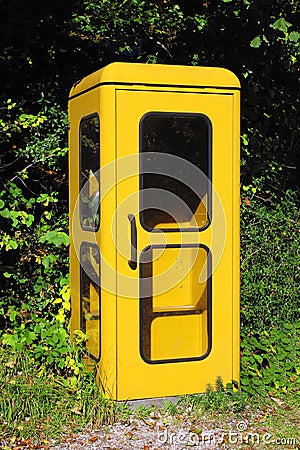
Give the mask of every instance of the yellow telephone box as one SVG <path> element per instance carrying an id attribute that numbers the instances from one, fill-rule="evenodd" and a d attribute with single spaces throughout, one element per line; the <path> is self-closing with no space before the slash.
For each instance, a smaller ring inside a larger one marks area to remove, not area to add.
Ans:
<path id="1" fill-rule="evenodd" d="M 87 352 L 96 365 L 98 381 L 105 394 L 116 400 L 151 398 L 202 392 L 220 376 L 224 383 L 239 379 L 239 92 L 240 86 L 236 77 L 229 71 L 219 68 L 113 63 L 87 77 L 73 86 L 69 101 L 70 127 L 70 205 L 72 332 L 81 329 L 87 336 Z"/>

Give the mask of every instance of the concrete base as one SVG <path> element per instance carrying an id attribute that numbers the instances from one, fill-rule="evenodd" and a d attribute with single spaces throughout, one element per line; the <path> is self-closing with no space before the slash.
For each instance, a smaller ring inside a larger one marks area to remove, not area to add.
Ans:
<path id="1" fill-rule="evenodd" d="M 159 407 L 164 407 L 165 404 L 171 402 L 175 404 L 178 402 L 179 398 L 178 396 L 169 396 L 171 397 L 151 398 L 145 399 L 131 400 L 126 402 L 129 406 L 133 410 L 137 408 L 137 407 L 144 406 L 150 407 L 154 406 Z"/>

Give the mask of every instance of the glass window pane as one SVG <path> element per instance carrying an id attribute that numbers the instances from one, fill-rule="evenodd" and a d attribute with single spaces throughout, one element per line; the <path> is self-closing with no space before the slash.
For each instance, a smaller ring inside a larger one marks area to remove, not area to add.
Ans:
<path id="1" fill-rule="evenodd" d="M 142 158 L 141 175 L 141 199 L 142 203 L 141 222 L 146 228 L 172 229 L 177 228 L 202 228 L 208 225 L 210 213 L 211 144 L 211 124 L 208 118 L 201 114 L 167 113 L 149 113 L 141 119 L 140 136 L 140 149 L 142 153 L 151 152 L 146 158 Z M 173 158 L 170 162 L 158 154 L 168 154 L 181 158 L 191 164 L 183 164 L 181 160 Z"/>
<path id="2" fill-rule="evenodd" d="M 99 177 L 100 161 L 100 125 L 98 115 L 92 115 L 82 119 L 80 126 L 80 222 L 83 229 L 92 230 L 96 230 L 99 228 L 100 216 L 100 212 L 99 208 L 100 202 L 100 181 Z"/>
<path id="3" fill-rule="evenodd" d="M 100 290 L 99 286 L 100 276 L 100 256 L 98 247 L 92 244 L 84 243 L 81 245 L 80 256 L 80 287 L 81 309 L 81 330 L 87 335 L 88 339 L 86 343 L 86 347 L 90 356 L 94 359 L 99 360 L 100 356 Z"/>

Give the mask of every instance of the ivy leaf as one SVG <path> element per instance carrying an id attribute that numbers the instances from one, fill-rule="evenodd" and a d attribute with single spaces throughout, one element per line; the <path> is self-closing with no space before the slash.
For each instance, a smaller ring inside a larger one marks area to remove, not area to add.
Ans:
<path id="1" fill-rule="evenodd" d="M 1 211 L 0 215 L 5 218 L 9 218 L 10 214 L 8 208 L 5 208 L 5 209 Z"/>
<path id="2" fill-rule="evenodd" d="M 43 266 L 47 269 L 48 268 L 50 264 L 55 262 L 57 258 L 57 256 L 53 254 L 51 254 L 43 256 L 42 261 L 41 261 Z"/>
<path id="3" fill-rule="evenodd" d="M 3 334 L 2 339 L 2 343 L 10 346 L 15 347 L 16 344 L 18 340 L 18 335 L 16 334 Z"/>
<path id="4" fill-rule="evenodd" d="M 66 233 L 62 232 L 61 234 L 61 238 L 62 242 L 65 246 L 68 246 L 70 244 L 70 240 L 68 235 Z"/>
<path id="5" fill-rule="evenodd" d="M 247 146 L 249 143 L 248 137 L 247 134 L 243 134 L 242 136 L 241 134 L 241 137 L 243 144 Z"/>
<path id="6" fill-rule="evenodd" d="M 250 45 L 252 48 L 256 48 L 260 47 L 261 43 L 261 38 L 259 36 L 255 37 L 250 43 Z"/>
<path id="7" fill-rule="evenodd" d="M 274 29 L 276 29 L 285 33 L 289 30 L 288 29 L 292 24 L 288 22 L 283 18 L 280 18 L 274 22 L 271 26 Z"/>
<path id="8" fill-rule="evenodd" d="M 34 216 L 32 214 L 28 214 L 27 219 L 25 223 L 27 227 L 30 227 L 33 222 L 34 222 Z"/>
<path id="9" fill-rule="evenodd" d="M 14 250 L 18 248 L 18 243 L 17 241 L 13 239 L 9 239 L 9 242 L 7 243 L 5 249 L 6 247 L 6 250 L 14 249 Z"/>
<path id="10" fill-rule="evenodd" d="M 54 360 L 53 356 L 52 355 L 48 355 L 47 358 L 47 362 L 48 364 L 52 364 Z"/>
<path id="11" fill-rule="evenodd" d="M 6 272 L 3 273 L 3 274 L 5 278 L 10 278 L 12 275 L 12 273 Z"/>
<path id="12" fill-rule="evenodd" d="M 64 301 L 69 301 L 70 299 L 70 289 L 67 287 L 66 287 L 62 289 L 61 292 L 62 297 Z"/>
<path id="13" fill-rule="evenodd" d="M 31 345 L 34 340 L 35 340 L 37 336 L 35 332 L 28 331 L 30 332 L 26 333 L 25 340 L 26 338 L 26 343 L 29 345 Z"/>
<path id="14" fill-rule="evenodd" d="M 263 41 L 267 43 L 268 45 L 269 43 L 269 41 L 265 35 L 263 35 Z"/>
<path id="15" fill-rule="evenodd" d="M 70 242 L 69 237 L 66 233 L 54 230 L 46 232 L 46 235 L 41 236 L 40 241 L 42 243 L 46 242 L 51 243 L 58 247 L 62 245 L 68 246 Z"/>
<path id="16" fill-rule="evenodd" d="M 293 42 L 298 42 L 298 41 L 300 38 L 300 33 L 295 31 L 291 32 L 289 36 L 289 40 Z"/>
<path id="17" fill-rule="evenodd" d="M 70 311 L 71 307 L 70 302 L 66 301 L 65 300 L 62 304 L 63 308 L 68 311 Z"/>

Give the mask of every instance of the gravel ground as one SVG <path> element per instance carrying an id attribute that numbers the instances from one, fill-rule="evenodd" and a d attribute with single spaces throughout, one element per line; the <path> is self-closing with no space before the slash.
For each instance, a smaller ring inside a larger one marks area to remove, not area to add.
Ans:
<path id="1" fill-rule="evenodd" d="M 86 450 L 99 449 L 106 449 L 147 450 L 164 449 L 177 450 L 185 448 L 196 447 L 200 449 L 222 449 L 222 431 L 217 429 L 206 430 L 201 434 L 192 431 L 193 428 L 189 422 L 179 425 L 173 424 L 166 427 L 163 423 L 148 420 L 139 420 L 129 425 L 119 424 L 105 427 L 99 430 L 87 431 L 76 436 L 65 437 L 63 441 L 59 444 L 51 443 L 48 448 L 55 450 L 70 449 L 82 449 Z"/>
<path id="2" fill-rule="evenodd" d="M 54 450 L 73 449 L 80 449 L 91 450 L 95 449 L 128 450 L 148 450 L 163 449 L 178 450 L 195 448 L 203 450 L 214 450 L 227 448 L 229 435 L 227 430 L 231 430 L 234 440 L 241 437 L 243 433 L 249 426 L 248 420 L 240 420 L 227 418 L 225 423 L 221 423 L 204 417 L 200 420 L 189 420 L 189 411 L 185 411 L 180 415 L 170 415 L 157 411 L 152 411 L 149 417 L 142 419 L 135 418 L 134 414 L 129 418 L 129 423 L 117 423 L 113 425 L 105 426 L 97 430 L 88 430 L 75 436 L 65 436 L 62 441 L 49 443 L 48 449 Z"/>
<path id="3" fill-rule="evenodd" d="M 92 450 L 96 449 L 119 450 L 155 450 L 164 449 L 175 450 L 194 449 L 203 450 L 252 449 L 269 450 L 277 448 L 292 449 L 300 449 L 299 440 L 296 439 L 294 445 L 283 445 L 283 443 L 276 442 L 265 424 L 265 416 L 272 412 L 269 408 L 254 411 L 248 405 L 241 415 L 228 414 L 227 416 L 207 413 L 197 414 L 189 405 L 178 414 L 170 414 L 164 409 L 155 409 L 141 417 L 141 411 L 133 411 L 127 420 L 110 425 L 104 425 L 96 429 L 87 429 L 77 434 L 62 435 L 61 439 L 46 441 L 34 444 L 31 440 L 16 442 L 12 445 L 2 441 L 0 448 L 18 450 L 69 450 L 73 449 Z"/>

